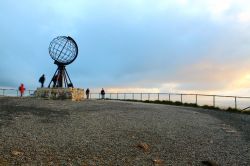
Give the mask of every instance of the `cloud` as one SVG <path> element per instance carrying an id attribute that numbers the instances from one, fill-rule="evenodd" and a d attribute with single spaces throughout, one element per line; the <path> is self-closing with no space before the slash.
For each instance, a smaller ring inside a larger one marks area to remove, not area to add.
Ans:
<path id="1" fill-rule="evenodd" d="M 250 21 L 250 12 L 248 11 L 242 11 L 244 12 L 240 12 L 236 18 L 240 21 L 238 22 L 247 23 Z"/>
<path id="2" fill-rule="evenodd" d="M 193 91 L 197 90 L 210 91 L 227 90 L 247 88 L 248 84 L 248 74 L 250 34 L 248 29 L 249 23 L 249 2 L 245 0 L 234 1 L 230 0 L 215 1 L 181 0 L 174 1 L 156 0 L 93 1 L 81 0 L 66 1 L 46 0 L 41 2 L 28 0 L 20 2 L 12 0 L 2 2 L 0 13 L 2 40 L 0 41 L 1 73 L 0 83 L 6 85 L 10 84 L 16 87 L 21 81 L 31 88 L 35 88 L 38 84 L 37 80 L 41 74 L 45 73 L 48 83 L 56 69 L 48 53 L 49 42 L 55 37 L 61 35 L 71 35 L 79 45 L 79 55 L 74 63 L 70 64 L 67 68 L 74 84 L 78 87 L 83 87 L 87 86 L 92 88 L 107 87 L 113 91 L 121 89 L 126 90 L 145 91 L 149 90 L 162 92 L 167 91 Z"/>

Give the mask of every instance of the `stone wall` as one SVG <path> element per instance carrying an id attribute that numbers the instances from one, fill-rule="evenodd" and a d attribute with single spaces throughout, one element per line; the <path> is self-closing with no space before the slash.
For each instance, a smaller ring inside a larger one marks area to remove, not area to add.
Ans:
<path id="1" fill-rule="evenodd" d="M 76 88 L 39 88 L 34 92 L 34 96 L 37 97 L 51 99 L 69 99 L 73 101 L 79 101 L 84 100 L 84 89 Z"/>

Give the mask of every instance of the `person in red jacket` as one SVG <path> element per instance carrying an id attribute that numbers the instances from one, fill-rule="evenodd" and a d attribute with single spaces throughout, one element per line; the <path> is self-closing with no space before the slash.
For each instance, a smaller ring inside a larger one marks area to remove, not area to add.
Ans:
<path id="1" fill-rule="evenodd" d="M 24 84 L 21 84 L 19 87 L 19 89 L 21 96 L 22 97 L 25 90 Z"/>

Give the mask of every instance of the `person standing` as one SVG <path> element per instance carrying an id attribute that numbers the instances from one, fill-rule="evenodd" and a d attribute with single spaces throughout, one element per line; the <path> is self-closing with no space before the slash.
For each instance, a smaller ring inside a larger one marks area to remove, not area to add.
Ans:
<path id="1" fill-rule="evenodd" d="M 105 92 L 103 88 L 102 87 L 101 93 L 102 99 L 105 99 Z"/>
<path id="2" fill-rule="evenodd" d="M 40 84 L 41 82 L 41 88 L 45 87 L 44 86 L 45 79 L 45 75 L 43 74 L 39 79 Z"/>
<path id="3" fill-rule="evenodd" d="M 59 76 L 55 75 L 54 75 L 52 79 L 53 84 L 53 88 L 57 86 L 57 77 Z"/>
<path id="4" fill-rule="evenodd" d="M 89 99 L 89 95 L 90 91 L 89 88 L 87 88 L 86 93 L 87 99 Z"/>
<path id="5" fill-rule="evenodd" d="M 20 86 L 19 85 L 19 90 L 21 97 L 23 96 L 25 89 L 24 84 L 22 82 Z"/>

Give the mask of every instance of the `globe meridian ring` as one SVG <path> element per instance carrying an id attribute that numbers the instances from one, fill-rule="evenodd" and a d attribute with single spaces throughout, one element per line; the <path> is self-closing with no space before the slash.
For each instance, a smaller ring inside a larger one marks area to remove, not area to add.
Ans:
<path id="1" fill-rule="evenodd" d="M 71 37 L 63 36 L 59 36 L 55 38 L 51 41 L 49 48 L 49 53 L 51 57 L 55 62 L 55 63 L 63 65 L 67 65 L 73 62 L 76 58 L 78 54 L 78 47 L 76 43 Z"/>

